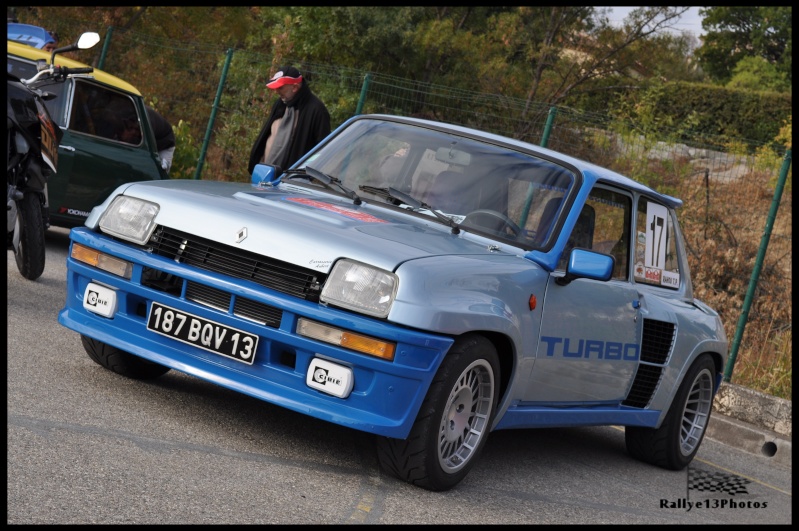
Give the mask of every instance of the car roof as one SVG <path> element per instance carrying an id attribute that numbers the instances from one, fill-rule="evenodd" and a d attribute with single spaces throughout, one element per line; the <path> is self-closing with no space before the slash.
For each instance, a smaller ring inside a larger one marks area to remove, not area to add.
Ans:
<path id="1" fill-rule="evenodd" d="M 49 32 L 39 26 L 17 23 L 7 23 L 7 39 L 13 41 L 29 45 L 37 48 L 41 48 L 48 42 L 54 42 L 54 40 Z"/>
<path id="2" fill-rule="evenodd" d="M 34 61 L 41 59 L 50 60 L 51 54 L 36 48 L 9 40 L 7 43 L 7 52 L 8 54 Z M 141 93 L 131 84 L 117 77 L 95 68 L 91 75 L 99 82 L 106 84 L 135 95 L 141 96 Z M 55 58 L 57 64 L 71 68 L 84 67 L 90 66 L 85 64 L 59 55 Z"/>

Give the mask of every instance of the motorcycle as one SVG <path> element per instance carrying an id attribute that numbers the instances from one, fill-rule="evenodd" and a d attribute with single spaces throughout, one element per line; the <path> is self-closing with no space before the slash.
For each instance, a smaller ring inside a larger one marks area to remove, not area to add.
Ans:
<path id="1" fill-rule="evenodd" d="M 55 65 L 55 54 L 94 47 L 100 40 L 99 34 L 87 31 L 75 43 L 53 50 L 49 65 L 43 58 L 37 65 L 37 73 L 29 79 L 21 79 L 8 73 L 7 115 L 7 166 L 8 186 L 7 209 L 7 250 L 13 250 L 19 272 L 28 280 L 35 280 L 43 274 L 45 263 L 45 231 L 50 227 L 47 200 L 47 181 L 57 170 L 58 146 L 63 134 L 56 122 L 52 119 L 44 102 L 56 96 L 41 88 L 48 84 L 63 82 L 70 77 L 91 74 L 93 67 L 70 68 Z"/>

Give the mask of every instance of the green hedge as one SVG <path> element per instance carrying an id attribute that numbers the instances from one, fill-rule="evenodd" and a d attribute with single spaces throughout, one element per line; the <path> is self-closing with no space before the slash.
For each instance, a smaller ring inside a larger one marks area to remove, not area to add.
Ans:
<path id="1" fill-rule="evenodd" d="M 733 139 L 743 139 L 764 144 L 772 143 L 787 119 L 792 115 L 792 93 L 756 92 L 729 89 L 707 84 L 673 82 L 662 85 L 657 105 L 658 111 L 667 113 L 676 128 L 690 119 L 695 123 L 687 131 L 693 136 L 721 136 Z M 633 97 L 632 91 L 647 89 L 642 88 L 625 91 L 599 91 L 583 95 L 568 104 L 590 112 L 606 112 L 623 99 Z"/>

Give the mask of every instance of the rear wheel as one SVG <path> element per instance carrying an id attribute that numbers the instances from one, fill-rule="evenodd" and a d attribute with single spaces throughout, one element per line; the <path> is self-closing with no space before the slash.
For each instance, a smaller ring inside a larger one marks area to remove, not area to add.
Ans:
<path id="1" fill-rule="evenodd" d="M 625 438 L 627 450 L 635 458 L 666 469 L 679 470 L 684 468 L 693 460 L 704 437 L 712 409 L 715 366 L 710 355 L 704 354 L 697 358 L 685 376 L 675 396 L 672 404 L 660 428 L 625 427 Z"/>
<path id="2" fill-rule="evenodd" d="M 471 470 L 486 442 L 498 399 L 499 364 L 495 348 L 485 337 L 470 334 L 458 339 L 443 361 L 430 387 L 408 438 L 403 440 L 384 437 L 378 437 L 378 458 L 384 471 L 402 480 L 432 491 L 448 490 L 458 484 Z"/>
<path id="3" fill-rule="evenodd" d="M 81 340 L 84 348 L 91 359 L 103 367 L 121 375 L 134 379 L 152 379 L 161 376 L 170 370 L 169 368 L 121 350 L 89 337 L 81 335 Z"/>
<path id="4" fill-rule="evenodd" d="M 19 242 L 15 252 L 15 258 L 19 272 L 28 280 L 35 280 L 42 275 L 45 265 L 45 228 L 42 213 L 42 205 L 39 195 L 35 193 L 27 193 L 17 203 L 17 228 L 19 235 Z"/>

